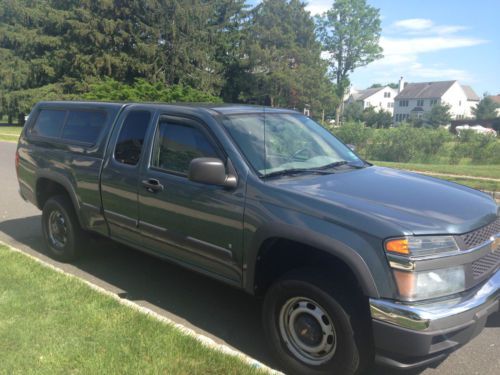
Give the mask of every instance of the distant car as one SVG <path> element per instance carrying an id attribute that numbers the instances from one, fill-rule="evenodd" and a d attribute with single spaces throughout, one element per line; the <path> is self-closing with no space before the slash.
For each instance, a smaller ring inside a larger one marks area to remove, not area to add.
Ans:
<path id="1" fill-rule="evenodd" d="M 465 130 L 471 130 L 479 134 L 488 135 L 496 137 L 497 136 L 497 132 L 493 129 L 484 127 L 480 125 L 476 125 L 472 126 L 468 125 L 462 125 L 456 127 L 457 134 L 460 136 L 460 133 Z"/>

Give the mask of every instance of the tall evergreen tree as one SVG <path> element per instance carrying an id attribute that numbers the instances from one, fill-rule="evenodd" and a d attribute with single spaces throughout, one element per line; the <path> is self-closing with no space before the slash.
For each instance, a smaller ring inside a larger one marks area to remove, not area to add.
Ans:
<path id="1" fill-rule="evenodd" d="M 240 98 L 274 106 L 295 107 L 304 107 L 307 103 L 315 111 L 326 109 L 321 103 L 332 102 L 333 91 L 326 77 L 326 63 L 320 58 L 321 50 L 320 45 L 316 39 L 314 22 L 309 13 L 305 9 L 305 4 L 297 0 L 265 0 L 252 11 L 251 19 L 248 25 L 244 61 L 247 74 Z"/>

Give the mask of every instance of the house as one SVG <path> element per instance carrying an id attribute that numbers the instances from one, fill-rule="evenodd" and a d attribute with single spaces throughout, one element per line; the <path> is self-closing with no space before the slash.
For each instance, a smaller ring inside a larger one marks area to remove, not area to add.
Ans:
<path id="1" fill-rule="evenodd" d="M 371 88 L 363 90 L 353 90 L 347 99 L 346 103 L 350 103 L 357 102 L 361 104 L 363 109 L 366 109 L 370 107 L 378 111 L 384 110 L 393 114 L 394 104 L 394 98 L 398 91 L 388 86 L 384 86 L 386 87 Z"/>
<path id="2" fill-rule="evenodd" d="M 395 98 L 394 109 L 394 121 L 397 123 L 413 118 L 423 118 L 426 113 L 430 112 L 433 106 L 439 104 L 443 105 L 448 103 L 452 119 L 464 119 L 473 117 L 472 109 L 479 103 L 480 99 L 479 97 L 470 86 L 460 85 L 456 80 L 450 81 L 422 82 L 416 83 L 405 83 L 402 76 L 399 82 L 399 92 Z"/>

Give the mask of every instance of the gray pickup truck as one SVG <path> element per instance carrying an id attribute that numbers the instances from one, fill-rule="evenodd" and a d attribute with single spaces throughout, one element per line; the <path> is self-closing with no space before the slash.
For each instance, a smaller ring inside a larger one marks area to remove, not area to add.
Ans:
<path id="1" fill-rule="evenodd" d="M 376 361 L 392 367 L 409 368 L 427 365 L 442 358 L 481 332 L 489 315 L 499 310 L 500 260 L 500 210 L 490 196 L 467 187 L 421 175 L 370 165 L 311 119 L 293 111 L 240 105 L 180 105 L 71 102 L 42 102 L 35 106 L 21 134 L 15 159 L 21 196 L 43 210 L 42 227 L 50 256 L 62 261 L 71 261 L 85 250 L 85 236 L 91 231 L 176 263 L 263 298 L 263 324 L 269 343 L 287 372 L 309 374 L 354 374 Z"/>

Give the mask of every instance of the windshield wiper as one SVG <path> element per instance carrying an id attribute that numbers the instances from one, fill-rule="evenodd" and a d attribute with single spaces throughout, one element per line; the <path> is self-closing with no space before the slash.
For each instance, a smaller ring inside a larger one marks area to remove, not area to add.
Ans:
<path id="1" fill-rule="evenodd" d="M 264 178 L 280 176 L 287 176 L 299 174 L 304 173 L 308 173 L 324 175 L 331 174 L 335 172 L 318 169 L 313 169 L 297 168 L 293 168 L 291 169 L 286 169 L 269 173 L 262 176 Z"/>
<path id="2" fill-rule="evenodd" d="M 346 165 L 353 168 L 360 169 L 361 169 L 365 167 L 364 165 L 360 165 L 354 164 L 345 160 L 340 161 L 334 162 L 318 168 L 318 169 L 323 170 L 332 169 L 336 168 L 340 166 Z"/>

